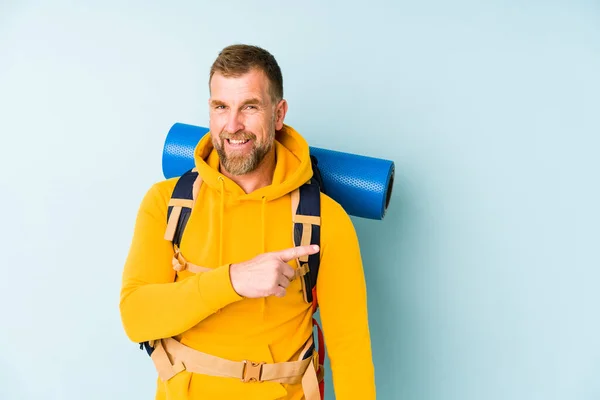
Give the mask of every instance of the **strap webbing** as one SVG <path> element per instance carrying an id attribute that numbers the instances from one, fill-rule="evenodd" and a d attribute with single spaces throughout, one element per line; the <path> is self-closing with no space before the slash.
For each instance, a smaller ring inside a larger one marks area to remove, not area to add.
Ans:
<path id="1" fill-rule="evenodd" d="M 178 180 L 173 191 L 168 207 L 167 217 L 168 219 L 167 227 L 164 238 L 173 242 L 173 244 L 179 246 L 181 242 L 182 236 L 199 192 L 202 181 L 195 167 L 181 176 Z"/>
<path id="2" fill-rule="evenodd" d="M 320 227 L 321 223 L 320 212 L 320 190 L 316 181 L 310 181 L 291 193 L 292 218 L 293 222 L 293 237 L 295 246 L 315 244 L 320 245 Z M 306 255 L 297 259 L 298 266 L 297 273 L 303 277 L 302 283 L 302 287 L 304 298 L 307 303 L 312 303 L 314 300 L 313 292 L 316 282 L 320 260 L 320 252 L 311 256 Z"/>
<path id="3" fill-rule="evenodd" d="M 293 384 L 302 383 L 304 393 L 307 400 L 317 400 L 321 399 L 315 363 L 315 357 L 308 357 L 298 361 L 275 363 L 267 363 L 246 361 L 232 361 L 201 352 L 184 345 L 172 338 L 156 340 L 152 358 L 161 380 L 166 381 L 170 379 L 178 373 L 184 370 L 195 373 L 218 377 L 224 377 L 240 379 L 244 382 L 252 382 L 269 381 L 287 384 Z M 307 344 L 310 349 L 313 340 L 311 335 Z"/>

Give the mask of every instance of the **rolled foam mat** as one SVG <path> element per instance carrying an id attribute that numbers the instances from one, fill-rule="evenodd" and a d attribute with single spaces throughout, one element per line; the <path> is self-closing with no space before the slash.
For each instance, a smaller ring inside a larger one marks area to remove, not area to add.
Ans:
<path id="1" fill-rule="evenodd" d="M 385 216 L 391 197 L 395 171 L 395 166 L 393 161 L 314 147 L 310 147 L 310 154 L 316 157 L 321 174 L 325 193 L 339 203 L 348 214 L 359 217 L 381 220 Z M 175 123 L 170 130 L 165 141 L 162 160 L 163 175 L 167 179 L 181 175 L 194 167 L 193 153 L 197 144 L 204 135 L 208 133 L 208 128 L 180 123 Z"/>

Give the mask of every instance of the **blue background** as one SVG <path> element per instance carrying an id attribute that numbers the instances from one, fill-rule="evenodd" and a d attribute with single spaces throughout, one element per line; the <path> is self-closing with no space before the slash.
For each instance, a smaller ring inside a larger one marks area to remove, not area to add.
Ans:
<path id="1" fill-rule="evenodd" d="M 3 223 L 0 233 L 0 314 L 3 318 L 0 333 L 0 399 L 153 399 L 155 374 L 151 363 L 123 334 L 118 311 L 118 294 L 122 269 L 140 199 L 151 184 L 161 178 L 162 144 L 174 121 L 207 126 L 208 71 L 220 48 L 235 42 L 257 44 L 274 53 L 282 68 L 290 110 L 286 120 L 315 146 L 395 160 L 397 177 L 392 202 L 384 221 L 354 219 L 362 247 L 366 275 L 378 398 L 428 400 L 590 400 L 600 398 L 600 290 L 600 157 L 600 5 L 594 1 L 408 1 L 253 2 L 70 2 L 5 1 L 0 4 L 0 132 L 2 143 L 0 194 Z"/>

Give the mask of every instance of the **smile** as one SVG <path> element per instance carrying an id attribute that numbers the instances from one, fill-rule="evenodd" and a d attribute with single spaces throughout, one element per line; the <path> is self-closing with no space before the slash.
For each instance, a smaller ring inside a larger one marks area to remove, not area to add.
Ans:
<path id="1" fill-rule="evenodd" d="M 242 145 L 248 142 L 249 140 L 250 139 L 242 140 L 227 139 L 228 143 L 232 145 Z"/>

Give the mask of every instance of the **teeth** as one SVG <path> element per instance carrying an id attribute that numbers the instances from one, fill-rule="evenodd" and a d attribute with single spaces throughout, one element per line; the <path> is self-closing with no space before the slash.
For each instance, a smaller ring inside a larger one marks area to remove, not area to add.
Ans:
<path id="1" fill-rule="evenodd" d="M 229 142 L 232 144 L 243 144 L 249 141 L 247 140 L 237 140 L 229 139 Z"/>

